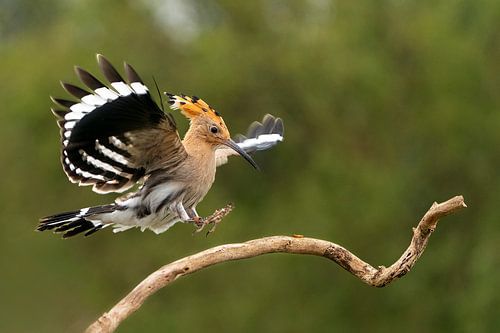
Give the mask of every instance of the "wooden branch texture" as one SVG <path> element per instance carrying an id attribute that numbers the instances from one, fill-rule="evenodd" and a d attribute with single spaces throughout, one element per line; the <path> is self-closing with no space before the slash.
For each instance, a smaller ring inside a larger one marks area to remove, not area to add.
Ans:
<path id="1" fill-rule="evenodd" d="M 123 320 L 139 309 L 146 299 L 160 289 L 170 284 L 178 278 L 198 271 L 210 266 L 229 261 L 249 258 L 270 253 L 306 254 L 325 257 L 335 262 L 367 284 L 377 287 L 383 287 L 409 272 L 425 249 L 431 233 L 435 230 L 437 223 L 440 218 L 466 207 L 463 196 L 457 196 L 442 203 L 434 203 L 420 221 L 417 227 L 413 228 L 413 236 L 409 246 L 395 263 L 388 267 L 380 266 L 376 268 L 365 262 L 343 247 L 329 241 L 299 236 L 273 236 L 252 240 L 242 243 L 221 245 L 178 260 L 162 267 L 147 277 L 109 311 L 105 313 L 86 330 L 87 333 L 96 333 L 113 332 Z"/>

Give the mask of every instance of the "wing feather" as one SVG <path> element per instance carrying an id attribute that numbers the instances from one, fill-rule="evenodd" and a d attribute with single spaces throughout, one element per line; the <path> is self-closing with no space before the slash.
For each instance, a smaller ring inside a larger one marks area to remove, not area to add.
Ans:
<path id="1" fill-rule="evenodd" d="M 61 133 L 62 148 L 61 159 L 64 171 L 72 182 L 82 185 L 92 185 L 94 191 L 99 193 L 122 192 L 128 189 L 150 172 L 159 168 L 169 169 L 178 166 L 187 156 L 171 116 L 164 113 L 158 106 L 137 73 L 129 64 L 125 64 L 126 82 L 107 59 L 98 54 L 97 58 L 100 69 L 111 87 L 107 86 L 90 73 L 79 67 L 75 67 L 75 72 L 84 85 L 89 88 L 90 92 L 72 84 L 62 83 L 64 89 L 79 101 L 73 101 L 57 98 L 51 98 L 58 107 L 51 110 L 57 118 Z"/>

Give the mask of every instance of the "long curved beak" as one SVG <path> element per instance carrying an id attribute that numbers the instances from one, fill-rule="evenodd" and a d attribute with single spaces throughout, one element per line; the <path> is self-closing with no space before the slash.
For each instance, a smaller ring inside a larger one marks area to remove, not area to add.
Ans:
<path id="1" fill-rule="evenodd" d="M 230 139 L 227 140 L 223 142 L 225 143 L 222 143 L 235 151 L 240 155 L 248 162 L 257 170 L 259 170 L 259 168 L 255 161 L 241 148 L 232 140 Z"/>

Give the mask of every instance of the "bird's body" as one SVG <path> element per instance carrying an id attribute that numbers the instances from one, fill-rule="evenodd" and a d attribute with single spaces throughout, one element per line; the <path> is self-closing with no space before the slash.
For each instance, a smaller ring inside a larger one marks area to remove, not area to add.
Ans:
<path id="1" fill-rule="evenodd" d="M 53 230 L 64 233 L 64 238 L 84 232 L 88 235 L 107 226 L 112 226 L 116 232 L 138 227 L 142 230 L 149 229 L 157 233 L 163 232 L 179 221 L 201 223 L 202 219 L 196 211 L 196 206 L 206 195 L 214 182 L 217 166 L 226 163 L 228 156 L 239 154 L 256 167 L 247 153 L 268 148 L 282 140 L 283 128 L 281 119 L 266 114 L 262 124 L 255 122 L 250 128 L 248 136 L 236 143 L 230 138 L 228 129 L 219 114 L 200 98 L 168 94 L 171 108 L 180 110 L 190 121 L 190 126 L 183 140 L 178 135 L 175 122 L 171 115 L 160 110 L 135 71 L 125 63 L 128 80 L 127 84 L 106 59 L 98 54 L 98 61 L 102 71 L 113 89 L 103 84 L 89 73 L 77 67 L 77 75 L 93 92 L 88 92 L 70 84 L 62 84 L 65 89 L 81 101 L 77 102 L 53 98 L 55 103 L 65 108 L 53 110 L 61 127 L 63 168 L 71 181 L 83 185 L 92 185 L 94 191 L 99 193 L 124 192 L 137 183 L 141 184 L 138 190 L 120 197 L 112 204 L 87 208 L 42 218 L 38 230 Z"/>
<path id="2" fill-rule="evenodd" d="M 116 210 L 110 214 L 105 214 L 101 217 L 102 222 L 116 225 L 115 231 L 120 231 L 139 226 L 143 230 L 147 228 L 157 233 L 163 232 L 178 221 L 188 221 L 197 216 L 196 205 L 203 199 L 210 189 L 215 179 L 216 170 L 215 151 L 210 147 L 199 140 L 183 141 L 183 143 L 187 153 L 186 161 L 178 168 L 167 173 L 162 169 L 151 173 L 140 190 L 117 200 L 119 206 L 126 209 Z M 185 214 L 182 209 L 186 210 Z"/>

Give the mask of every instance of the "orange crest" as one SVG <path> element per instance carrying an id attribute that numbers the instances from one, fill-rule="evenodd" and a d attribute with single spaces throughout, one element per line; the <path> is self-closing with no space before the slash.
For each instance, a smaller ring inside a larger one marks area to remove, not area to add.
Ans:
<path id="1" fill-rule="evenodd" d="M 220 114 L 211 107 L 203 100 L 195 96 L 191 97 L 184 95 L 180 95 L 180 96 L 167 93 L 165 94 L 168 96 L 171 109 L 176 110 L 180 110 L 183 115 L 190 119 L 193 119 L 200 116 L 207 117 L 214 121 L 216 123 L 225 126 L 224 122 Z"/>

